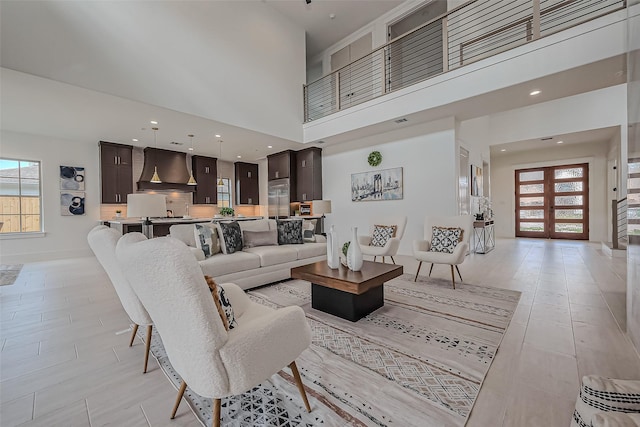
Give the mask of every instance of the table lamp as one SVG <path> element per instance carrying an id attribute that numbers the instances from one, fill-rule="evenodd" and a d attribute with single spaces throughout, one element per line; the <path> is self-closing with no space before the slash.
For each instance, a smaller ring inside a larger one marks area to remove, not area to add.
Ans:
<path id="1" fill-rule="evenodd" d="M 165 217 L 167 212 L 166 205 L 166 196 L 159 194 L 147 194 L 141 193 L 139 194 L 129 194 L 127 197 L 127 217 L 141 217 L 143 220 L 143 234 L 148 238 L 152 238 L 151 222 L 150 217 Z"/>
<path id="2" fill-rule="evenodd" d="M 331 200 L 312 200 L 312 211 L 313 215 L 321 215 L 320 222 L 320 233 L 324 235 L 324 222 L 325 214 L 331 213 Z"/>

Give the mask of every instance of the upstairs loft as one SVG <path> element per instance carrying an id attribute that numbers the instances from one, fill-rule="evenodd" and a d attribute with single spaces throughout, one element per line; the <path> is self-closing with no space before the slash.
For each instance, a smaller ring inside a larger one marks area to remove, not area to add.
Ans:
<path id="1" fill-rule="evenodd" d="M 594 77 L 587 88 L 562 88 L 562 81 L 568 78 L 562 73 L 572 69 L 581 69 L 581 76 L 587 76 L 609 68 L 624 70 L 625 39 L 624 34 L 627 0 L 523 0 L 511 2 L 488 0 L 471 0 L 434 18 L 388 43 L 304 87 L 304 142 L 311 142 L 333 137 L 332 142 L 349 138 L 349 131 L 368 127 L 372 133 L 389 129 L 372 126 L 385 121 L 390 122 L 412 114 L 419 115 L 422 122 L 454 115 L 462 119 L 474 117 L 497 111 L 522 106 L 522 102 L 502 92 L 503 107 L 496 105 L 496 95 L 489 99 L 481 97 L 517 85 L 524 85 L 523 92 L 541 78 L 556 77 L 554 84 L 562 89 L 551 96 L 566 96 L 625 82 L 624 73 L 617 75 L 618 79 Z M 455 104 L 471 100 L 463 106 Z"/>

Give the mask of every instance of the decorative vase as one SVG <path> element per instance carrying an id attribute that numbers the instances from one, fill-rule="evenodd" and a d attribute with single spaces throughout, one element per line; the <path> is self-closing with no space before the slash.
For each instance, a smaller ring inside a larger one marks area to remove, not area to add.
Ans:
<path id="1" fill-rule="evenodd" d="M 340 264 L 338 245 L 337 232 L 336 234 L 333 224 L 326 236 L 327 242 L 327 259 L 328 267 L 332 269 L 338 269 Z"/>
<path id="2" fill-rule="evenodd" d="M 360 271 L 362 267 L 363 263 L 363 256 L 358 242 L 357 231 L 357 227 L 352 227 L 352 237 L 347 253 L 347 264 L 349 269 L 353 271 Z"/>

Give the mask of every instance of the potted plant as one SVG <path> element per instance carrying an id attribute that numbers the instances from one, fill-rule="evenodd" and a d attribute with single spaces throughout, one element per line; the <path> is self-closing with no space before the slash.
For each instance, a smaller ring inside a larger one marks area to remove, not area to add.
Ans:
<path id="1" fill-rule="evenodd" d="M 219 213 L 223 216 L 234 216 L 234 209 L 229 207 L 221 207 Z"/>
<path id="2" fill-rule="evenodd" d="M 350 246 L 350 241 L 346 241 L 342 246 L 340 257 L 340 261 L 343 266 L 347 267 L 347 258 L 346 258 L 349 246 Z"/>
<path id="3" fill-rule="evenodd" d="M 123 212 L 119 209 L 115 211 L 116 213 L 116 218 L 121 218 L 121 213 Z"/>

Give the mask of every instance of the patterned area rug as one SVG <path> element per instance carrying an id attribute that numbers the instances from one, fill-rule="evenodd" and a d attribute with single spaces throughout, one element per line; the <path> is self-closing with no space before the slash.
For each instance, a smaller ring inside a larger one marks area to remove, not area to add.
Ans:
<path id="1" fill-rule="evenodd" d="M 385 284 L 385 306 L 355 323 L 310 308 L 310 283 L 298 280 L 288 281 L 247 292 L 252 300 L 274 308 L 296 304 L 304 309 L 313 332 L 312 344 L 296 361 L 303 378 L 312 408 L 311 414 L 306 412 L 288 367 L 246 394 L 222 399 L 222 424 L 232 426 L 462 426 L 467 419 L 484 378 L 520 298 L 520 292 L 460 283 L 454 291 L 448 281 L 422 278 L 415 284 L 411 275 L 406 274 Z M 187 389 L 185 395 L 194 412 L 205 426 L 211 425 L 211 400 L 199 396 Z M 170 365 L 158 334 L 154 334 L 151 349 L 162 368 L 177 388 L 181 380 Z"/>
<path id="2" fill-rule="evenodd" d="M 4 265 L 0 265 L 0 286 L 6 285 L 10 285 L 14 284 L 23 266 L 22 264 L 10 265 L 6 265 L 2 264 Z"/>

